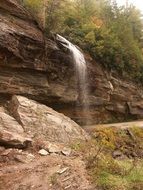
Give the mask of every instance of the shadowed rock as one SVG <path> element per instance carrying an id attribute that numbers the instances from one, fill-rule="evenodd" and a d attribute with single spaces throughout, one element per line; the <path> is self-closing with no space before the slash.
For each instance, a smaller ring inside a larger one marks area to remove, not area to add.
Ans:
<path id="1" fill-rule="evenodd" d="M 22 126 L 12 117 L 6 113 L 4 113 L 4 109 L 2 110 L 1 108 L 0 113 L 0 144 L 1 146 L 10 147 L 20 148 L 24 148 L 28 147 L 31 144 L 32 140 L 32 139 L 26 137 L 26 134 L 25 134 Z"/>
<path id="2" fill-rule="evenodd" d="M 20 148 L 26 148 L 31 145 L 32 141 L 30 138 L 27 138 L 19 134 L 12 132 L 4 130 L 1 130 L 0 133 L 0 145 L 5 147 Z"/>

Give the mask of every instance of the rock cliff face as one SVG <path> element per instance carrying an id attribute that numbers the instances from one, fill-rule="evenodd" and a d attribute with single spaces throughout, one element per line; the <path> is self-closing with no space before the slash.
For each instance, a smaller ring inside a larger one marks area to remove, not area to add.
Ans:
<path id="1" fill-rule="evenodd" d="M 15 0 L 1 0 L 0 3 L 0 102 L 2 104 L 13 95 L 22 95 L 41 102 L 52 107 L 70 117 L 80 123 L 83 119 L 80 113 L 81 109 L 80 104 L 75 110 L 75 106 L 78 98 L 78 92 L 76 84 L 76 79 L 72 61 L 70 54 L 66 50 L 62 49 L 56 41 L 46 38 L 36 22 L 28 12 Z M 118 77 L 113 76 L 107 72 L 97 63 L 88 56 L 86 56 L 88 66 L 89 86 L 89 94 L 90 114 L 92 119 L 93 117 L 92 123 L 98 123 L 109 122 L 115 120 L 123 120 L 131 118 L 143 118 L 143 103 L 142 88 L 131 82 L 123 80 Z"/>

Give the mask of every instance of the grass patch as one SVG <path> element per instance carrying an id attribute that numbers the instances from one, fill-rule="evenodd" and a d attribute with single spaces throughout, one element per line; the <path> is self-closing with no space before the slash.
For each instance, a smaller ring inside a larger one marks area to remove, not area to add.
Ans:
<path id="1" fill-rule="evenodd" d="M 143 128 L 133 127 L 128 129 L 106 128 L 98 128 L 93 131 L 93 137 L 90 141 L 81 144 L 77 144 L 73 146 L 75 150 L 80 151 L 84 157 L 86 162 L 87 169 L 91 177 L 93 182 L 96 186 L 97 189 L 104 190 L 143 190 Z M 113 156 L 115 151 L 119 152 L 121 154 Z"/>
<path id="2" fill-rule="evenodd" d="M 100 189 L 113 190 L 129 190 L 138 186 L 139 183 L 139 185 L 143 184 L 143 172 L 142 168 L 143 164 L 143 161 L 138 161 L 138 163 L 136 165 L 128 159 L 127 160 L 119 161 L 118 161 L 114 159 L 112 160 L 111 158 L 108 162 L 108 157 L 106 163 L 104 161 L 104 165 L 96 163 L 98 164 L 94 166 L 94 171 L 97 170 L 91 174 L 93 179 L 94 179 L 94 183 L 97 183 L 97 187 L 100 187 Z M 102 162 L 102 158 L 100 156 L 100 161 L 98 162 Z M 92 171 L 93 169 L 93 168 L 91 169 Z M 113 162 L 113 166 L 112 164 Z"/>
<path id="3" fill-rule="evenodd" d="M 55 172 L 50 178 L 51 184 L 54 185 L 58 184 L 57 178 L 57 174 Z"/>

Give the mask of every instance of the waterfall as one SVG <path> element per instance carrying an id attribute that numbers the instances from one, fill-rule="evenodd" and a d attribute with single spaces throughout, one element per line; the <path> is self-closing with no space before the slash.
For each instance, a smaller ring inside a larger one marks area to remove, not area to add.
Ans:
<path id="1" fill-rule="evenodd" d="M 63 37 L 57 34 L 56 39 L 65 47 L 69 49 L 72 55 L 73 60 L 76 72 L 76 74 L 78 81 L 78 102 L 82 108 L 82 113 L 84 118 L 87 118 L 88 116 L 87 112 L 89 111 L 88 106 L 88 100 L 87 93 L 88 95 L 87 84 L 87 67 L 85 59 L 83 53 L 74 45 L 66 39 Z"/>

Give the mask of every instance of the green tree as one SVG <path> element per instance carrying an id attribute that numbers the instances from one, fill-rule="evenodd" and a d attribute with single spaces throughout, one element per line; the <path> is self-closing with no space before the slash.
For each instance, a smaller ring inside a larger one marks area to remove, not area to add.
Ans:
<path id="1" fill-rule="evenodd" d="M 132 78 L 132 79 L 143 80 L 143 75 L 142 71 L 143 65 L 143 23 L 140 11 L 132 5 L 118 7 L 116 0 L 44 0 L 24 0 L 27 6 L 31 8 L 34 15 L 38 15 L 38 17 L 43 24 L 45 31 L 49 36 L 50 32 L 59 33 L 63 35 L 71 41 L 79 46 L 86 51 L 95 59 L 99 61 L 102 65 L 108 69 L 113 70 Z"/>

